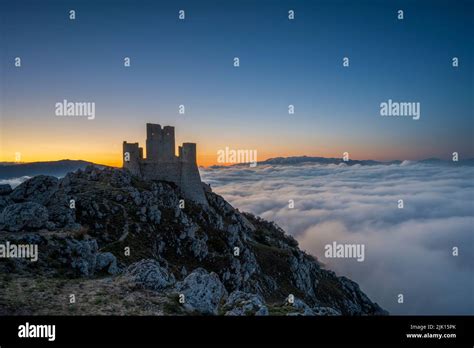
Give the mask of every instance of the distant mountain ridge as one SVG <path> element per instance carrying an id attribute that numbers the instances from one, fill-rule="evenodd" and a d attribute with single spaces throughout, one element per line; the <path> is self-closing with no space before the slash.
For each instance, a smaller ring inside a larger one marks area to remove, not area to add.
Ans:
<path id="1" fill-rule="evenodd" d="M 67 173 L 86 168 L 89 165 L 93 165 L 99 168 L 103 168 L 107 166 L 81 160 L 66 160 L 40 162 L 22 163 L 17 163 L 5 162 L 0 165 L 0 179 L 9 179 L 28 176 L 43 175 L 49 175 L 57 177 L 64 177 Z"/>
<path id="2" fill-rule="evenodd" d="M 397 160 L 387 161 L 363 160 L 351 160 L 345 161 L 341 158 L 311 157 L 313 156 L 295 156 L 291 157 L 277 157 L 268 159 L 264 161 L 258 162 L 258 164 L 287 165 L 307 163 L 334 164 L 344 163 L 348 165 L 353 165 L 357 164 L 364 165 L 382 165 L 401 164 L 406 161 Z M 438 164 L 450 165 L 454 165 L 455 163 L 451 161 L 434 158 L 430 158 L 417 161 L 409 161 L 415 163 Z M 474 157 L 469 159 L 464 159 L 459 160 L 458 164 L 465 165 L 474 165 Z"/>
<path id="3" fill-rule="evenodd" d="M 387 162 L 381 162 L 373 160 L 351 160 L 345 161 L 341 158 L 312 157 L 310 156 L 294 156 L 292 157 L 279 157 L 271 158 L 261 162 L 257 162 L 260 164 L 292 164 L 311 163 L 332 164 L 336 164 L 345 163 L 349 165 L 359 164 L 364 165 L 392 164 L 399 164 L 403 162 L 398 160 Z"/>

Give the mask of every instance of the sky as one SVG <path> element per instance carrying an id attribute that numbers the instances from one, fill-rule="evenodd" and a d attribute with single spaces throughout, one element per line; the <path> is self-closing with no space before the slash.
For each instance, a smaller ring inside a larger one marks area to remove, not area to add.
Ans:
<path id="1" fill-rule="evenodd" d="M 0 102 L 0 161 L 13 161 L 19 151 L 24 162 L 66 159 L 79 159 L 112 165 L 121 165 L 123 140 L 145 144 L 145 122 L 176 126 L 176 146 L 184 142 L 197 142 L 199 165 L 216 164 L 218 151 L 225 148 L 257 150 L 259 161 L 272 157 L 299 155 L 337 157 L 348 151 L 352 159 L 411 160 L 433 157 L 448 159 L 455 150 L 463 158 L 474 158 L 473 129 L 473 1 L 285 1 L 281 0 L 199 1 L 51 1 L 3 0 L 0 5 Z M 421 119 L 380 116 L 380 103 L 389 100 L 420 103 Z M 95 102 L 96 118 L 55 116 L 55 103 L 65 100 L 76 102 Z M 131 57 L 131 67 L 123 67 L 123 57 Z M 350 57 L 350 67 L 342 67 L 342 57 Z M 22 67 L 14 67 L 14 57 L 21 57 Z M 186 20 L 178 20 L 179 9 L 185 10 Z M 233 67 L 233 57 L 240 57 L 240 68 Z M 459 67 L 452 68 L 452 57 L 459 57 Z M 404 20 L 397 20 L 398 9 L 404 9 Z M 288 115 L 288 104 L 295 105 L 295 114 Z M 70 9 L 76 10 L 76 20 L 69 20 Z M 295 20 L 288 20 L 289 9 L 295 10 Z M 187 109 L 184 115 L 177 113 L 180 103 Z"/>

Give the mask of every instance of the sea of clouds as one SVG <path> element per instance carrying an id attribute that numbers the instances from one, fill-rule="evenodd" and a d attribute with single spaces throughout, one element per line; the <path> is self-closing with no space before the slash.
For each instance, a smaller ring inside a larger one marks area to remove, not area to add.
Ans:
<path id="1" fill-rule="evenodd" d="M 372 300 L 378 303 L 392 314 L 474 314 L 474 254 L 473 250 L 474 202 L 474 167 L 425 164 L 405 161 L 401 164 L 365 166 L 307 164 L 293 165 L 259 165 L 254 168 L 243 166 L 201 168 L 202 179 L 240 211 L 247 211 L 276 222 L 299 241 L 301 248 L 314 255 L 329 268 L 356 281 Z M 359 263 L 354 259 L 329 259 L 324 257 L 324 246 L 335 241 L 342 243 L 365 243 L 365 260 Z M 397 303 L 398 294 L 404 294 L 404 304 Z M 404 209 L 398 209 L 398 199 L 404 199 Z M 459 247 L 459 256 L 452 256 L 453 247 Z M 294 209 L 289 209 L 289 200 L 294 200 Z"/>
<path id="2" fill-rule="evenodd" d="M 22 176 L 24 177 L 20 177 L 8 179 L 1 179 L 0 181 L 0 185 L 8 184 L 9 185 L 13 188 L 32 177 L 28 176 Z"/>

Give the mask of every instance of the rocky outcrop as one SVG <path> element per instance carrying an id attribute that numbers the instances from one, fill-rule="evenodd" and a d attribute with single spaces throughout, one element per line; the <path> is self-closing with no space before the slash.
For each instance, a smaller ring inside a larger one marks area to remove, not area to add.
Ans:
<path id="1" fill-rule="evenodd" d="M 91 166 L 58 179 L 46 176 L 38 176 L 25 181 L 11 192 L 0 195 L 0 242 L 14 239 L 19 243 L 33 242 L 39 245 L 40 254 L 37 264 L 22 260 L 0 263 L 0 274 L 20 272 L 43 279 L 67 278 L 82 279 L 105 277 L 118 284 L 124 280 L 137 292 L 146 291 L 163 296 L 172 302 L 162 311 L 177 314 L 268 315 L 378 315 L 387 313 L 363 293 L 357 284 L 326 269 L 312 256 L 300 250 L 297 241 L 274 223 L 235 209 L 206 185 L 203 186 L 208 205 L 197 204 L 191 200 L 182 200 L 185 196 L 174 183 L 163 181 L 144 181 L 132 176 L 127 171 L 108 168 L 100 169 Z M 290 305 L 287 300 L 291 293 L 296 301 Z M 178 302 L 179 295 L 184 295 L 184 301 Z"/>
<path id="2" fill-rule="evenodd" d="M 128 277 L 139 286 L 149 289 L 156 290 L 161 290 L 167 288 L 175 283 L 175 279 L 172 273 L 169 273 L 167 269 L 160 266 L 158 262 L 154 260 L 147 259 L 135 263 L 129 266 L 126 272 Z"/>
<path id="3" fill-rule="evenodd" d="M 219 279 L 218 275 L 213 272 L 209 273 L 204 269 L 198 268 L 176 285 L 176 291 L 178 291 L 180 295 L 184 295 L 183 302 L 184 307 L 189 311 L 204 314 L 217 314 L 219 305 L 227 296 L 227 292 L 224 286 Z"/>
<path id="4" fill-rule="evenodd" d="M 39 175 L 28 180 L 22 183 L 14 189 L 12 193 L 10 194 L 10 198 L 15 202 L 22 202 L 27 201 L 34 202 L 45 205 L 49 200 L 53 194 L 57 191 L 58 187 L 59 180 L 56 178 L 51 176 Z"/>
<path id="5" fill-rule="evenodd" d="M 67 246 L 66 250 L 67 258 L 70 262 L 72 268 L 78 271 L 81 275 L 88 276 L 93 275 L 96 269 L 97 256 L 98 250 L 98 246 L 96 240 L 92 240 L 78 241 L 74 239 L 70 240 L 67 240 Z"/>
<path id="6" fill-rule="evenodd" d="M 230 294 L 224 306 L 225 314 L 227 316 L 249 316 L 247 315 L 264 316 L 269 314 L 268 309 L 264 301 L 260 296 L 256 294 L 252 294 L 244 292 L 237 290 Z"/>
<path id="7" fill-rule="evenodd" d="M 111 252 L 99 252 L 97 241 L 93 239 L 79 240 L 72 238 L 66 238 L 62 240 L 56 240 L 56 243 L 49 243 L 43 247 L 54 255 L 60 255 L 60 259 L 63 265 L 68 265 L 80 276 L 92 276 L 102 273 L 110 275 L 118 274 L 120 270 L 118 266 L 116 257 Z"/>
<path id="8" fill-rule="evenodd" d="M 96 272 L 105 272 L 108 274 L 114 275 L 119 273 L 120 271 L 117 265 L 117 261 L 115 256 L 111 253 L 110 252 L 106 252 L 104 253 L 98 253 L 96 259 L 95 273 Z"/>
<path id="9" fill-rule="evenodd" d="M 290 306 L 293 309 L 287 315 L 291 316 L 298 315 L 309 316 L 313 316 L 316 314 L 315 313 L 305 302 L 298 298 L 295 298 Z"/>
<path id="10" fill-rule="evenodd" d="M 28 230 L 36 230 L 46 226 L 49 217 L 47 209 L 43 205 L 33 202 L 25 202 L 6 206 L 0 216 L 0 225 L 7 231 L 14 232 L 27 229 Z"/>

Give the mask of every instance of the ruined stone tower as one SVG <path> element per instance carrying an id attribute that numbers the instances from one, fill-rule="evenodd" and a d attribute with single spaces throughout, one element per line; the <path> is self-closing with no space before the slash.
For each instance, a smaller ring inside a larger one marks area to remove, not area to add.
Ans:
<path id="1" fill-rule="evenodd" d="M 139 147 L 139 143 L 133 143 L 123 142 L 123 168 L 128 169 L 132 174 L 145 180 L 161 180 L 173 182 L 179 186 L 184 193 L 185 197 L 199 203 L 206 205 L 208 204 L 204 192 L 196 160 L 196 143 L 184 143 L 179 148 L 179 155 L 175 156 L 175 136 L 174 127 L 168 126 L 162 127 L 158 124 L 153 124 L 147 123 L 146 158 L 143 157 L 143 148 Z"/>

